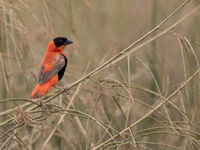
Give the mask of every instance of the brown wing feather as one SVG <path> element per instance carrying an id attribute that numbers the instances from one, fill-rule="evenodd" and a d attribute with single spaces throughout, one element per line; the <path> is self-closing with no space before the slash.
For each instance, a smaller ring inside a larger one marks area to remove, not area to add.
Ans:
<path id="1" fill-rule="evenodd" d="M 55 75 L 64 67 L 66 63 L 65 58 L 65 56 L 61 55 L 59 55 L 58 59 L 56 61 L 54 66 L 52 70 L 48 71 L 47 70 L 44 74 L 45 67 L 46 66 L 42 64 L 40 67 L 38 74 L 38 78 L 39 84 L 43 84 L 45 83 L 51 78 Z"/>

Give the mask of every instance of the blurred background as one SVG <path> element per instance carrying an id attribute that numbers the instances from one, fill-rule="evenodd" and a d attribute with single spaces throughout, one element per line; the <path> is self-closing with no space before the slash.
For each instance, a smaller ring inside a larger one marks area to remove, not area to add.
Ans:
<path id="1" fill-rule="evenodd" d="M 73 97 L 73 104 L 69 109 L 78 111 L 69 113 L 65 116 L 60 125 L 44 148 L 50 150 L 91 149 L 139 149 L 200 149 L 199 139 L 200 135 L 199 123 L 200 119 L 199 103 L 200 87 L 199 83 L 200 75 L 197 75 L 189 81 L 183 89 L 178 90 L 171 99 L 144 119 L 133 125 L 136 121 L 144 116 L 168 97 L 199 69 L 200 47 L 200 10 L 196 10 L 190 17 L 162 36 L 119 61 L 102 70 L 94 76 L 83 81 L 81 85 L 72 87 L 70 95 L 66 97 L 64 94 L 53 99 L 51 103 L 59 106 L 62 98 L 62 108 L 65 109 Z M 47 115 L 37 123 L 27 122 L 27 116 L 34 120 L 36 116 L 28 112 L 28 108 L 21 107 L 25 102 L 19 100 L 9 101 L 10 98 L 28 99 L 31 92 L 37 83 L 37 75 L 41 59 L 45 54 L 48 42 L 55 37 L 60 36 L 66 37 L 74 42 L 65 49 L 68 60 L 68 65 L 64 76 L 60 84 L 71 85 L 82 77 L 101 65 L 147 33 L 162 21 L 185 1 L 181 0 L 125 0 L 121 1 L 113 0 L 56 0 L 36 0 L 32 1 L 26 0 L 0 0 L 0 97 L 1 101 L 0 110 L 0 142 L 1 148 L 18 149 L 31 149 L 36 150 L 42 148 L 47 138 L 57 123 L 62 113 L 58 112 Z M 191 12 L 200 4 L 198 0 L 190 0 L 174 15 L 168 21 L 138 44 L 139 45 L 155 36 Z M 22 123 L 22 129 L 11 138 L 13 125 L 10 119 L 18 124 Z M 47 94 L 48 98 L 56 94 L 58 90 L 53 89 Z M 122 134 L 113 140 L 105 142 L 123 130 Z M 8 112 L 18 106 L 18 110 Z M 37 115 L 43 115 L 40 111 Z M 19 120 L 18 114 L 22 116 Z"/>

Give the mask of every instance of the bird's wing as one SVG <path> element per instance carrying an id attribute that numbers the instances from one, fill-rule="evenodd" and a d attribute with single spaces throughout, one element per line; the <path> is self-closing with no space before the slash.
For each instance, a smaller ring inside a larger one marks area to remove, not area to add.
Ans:
<path id="1" fill-rule="evenodd" d="M 45 83 L 51 78 L 59 72 L 66 64 L 65 55 L 64 57 L 61 53 L 60 55 L 50 56 L 49 57 L 49 58 L 45 60 L 45 57 L 44 60 L 40 65 L 40 68 L 38 74 L 38 78 L 39 84 L 43 84 Z"/>

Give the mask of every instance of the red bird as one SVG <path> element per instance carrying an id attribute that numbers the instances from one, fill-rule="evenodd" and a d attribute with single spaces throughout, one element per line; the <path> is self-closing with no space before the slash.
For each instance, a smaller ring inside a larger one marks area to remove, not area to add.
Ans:
<path id="1" fill-rule="evenodd" d="M 40 65 L 40 68 L 38 74 L 38 83 L 30 95 L 31 99 L 38 98 L 39 98 L 48 92 L 52 87 L 65 89 L 67 92 L 67 88 L 65 87 L 61 87 L 57 86 L 59 80 L 61 80 L 64 74 L 67 64 L 67 58 L 64 52 L 65 47 L 68 45 L 73 43 L 73 42 L 64 37 L 57 37 L 55 38 L 49 42 L 46 53 Z"/>

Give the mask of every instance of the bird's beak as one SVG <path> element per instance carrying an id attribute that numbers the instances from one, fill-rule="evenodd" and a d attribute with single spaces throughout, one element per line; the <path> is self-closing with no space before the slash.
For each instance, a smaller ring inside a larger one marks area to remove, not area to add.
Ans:
<path id="1" fill-rule="evenodd" d="M 70 40 L 67 40 L 65 43 L 65 45 L 68 45 L 74 43 Z"/>

